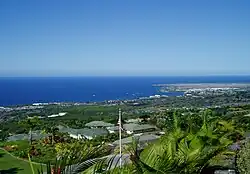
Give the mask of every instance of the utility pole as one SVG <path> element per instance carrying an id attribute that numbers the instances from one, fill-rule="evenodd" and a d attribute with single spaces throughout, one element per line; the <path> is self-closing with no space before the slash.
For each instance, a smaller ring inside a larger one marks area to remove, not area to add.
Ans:
<path id="1" fill-rule="evenodd" d="M 122 137 L 121 135 L 122 131 L 122 125 L 120 124 L 122 124 L 121 120 L 122 112 L 121 114 L 121 110 L 119 107 L 119 121 L 118 119 L 119 127 L 119 145 L 120 149 L 119 153 L 120 151 L 119 156 L 119 164 L 121 169 L 122 163 L 122 139 L 121 141 Z"/>

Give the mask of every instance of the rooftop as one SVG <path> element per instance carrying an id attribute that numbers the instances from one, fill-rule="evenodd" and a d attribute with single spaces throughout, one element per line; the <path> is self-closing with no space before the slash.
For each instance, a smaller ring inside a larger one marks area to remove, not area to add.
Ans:
<path id="1" fill-rule="evenodd" d="M 11 141 L 24 140 L 28 140 L 30 135 L 28 134 L 15 134 L 17 135 L 13 135 L 9 137 L 8 137 L 7 141 Z M 48 136 L 50 135 L 48 134 L 41 133 L 43 132 L 40 130 L 36 130 L 38 131 L 32 131 L 32 139 L 37 140 L 44 138 Z"/>
<path id="2" fill-rule="evenodd" d="M 101 121 L 94 121 L 90 122 L 84 125 L 87 127 L 110 127 L 115 126 L 113 124 Z"/>
<path id="3" fill-rule="evenodd" d="M 124 124 L 123 127 L 125 130 L 130 131 L 147 130 L 148 129 L 154 129 L 157 127 L 147 124 L 138 124 L 132 123 L 130 124 Z"/>
<path id="4" fill-rule="evenodd" d="M 129 119 L 124 121 L 127 123 L 139 123 L 141 121 L 138 119 Z"/>
<path id="5" fill-rule="evenodd" d="M 66 128 L 60 127 L 59 130 L 61 132 L 63 132 L 75 135 L 80 135 L 92 137 L 99 136 L 107 135 L 108 133 L 109 132 L 105 129 L 99 128 L 94 128 L 90 129 L 88 128 L 78 129 Z"/>
<path id="6" fill-rule="evenodd" d="M 122 144 L 129 144 L 133 142 L 133 140 L 137 140 L 136 139 L 140 142 L 138 143 L 149 142 L 156 140 L 160 138 L 160 136 L 158 136 L 151 134 L 146 134 L 148 135 L 134 136 L 133 136 L 122 139 Z M 116 141 L 111 144 L 115 145 L 119 145 L 119 140 Z"/>
<path id="7" fill-rule="evenodd" d="M 111 131 L 118 131 L 119 130 L 119 126 L 114 126 L 106 128 Z"/>

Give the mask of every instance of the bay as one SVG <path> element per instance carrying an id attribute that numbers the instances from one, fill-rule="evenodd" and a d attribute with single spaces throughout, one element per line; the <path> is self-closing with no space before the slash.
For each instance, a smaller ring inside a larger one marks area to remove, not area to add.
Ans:
<path id="1" fill-rule="evenodd" d="M 0 78 L 0 106 L 5 106 L 23 104 L 30 104 L 40 102 L 92 102 L 108 100 L 116 100 L 133 99 L 141 97 L 146 97 L 152 95 L 161 94 L 157 88 L 152 86 L 154 84 L 167 84 L 190 83 L 250 83 L 250 76 L 204 76 L 200 77 L 196 76 L 195 77 L 187 76 L 171 76 L 166 77 L 36 77 Z M 181 93 L 167 93 L 166 95 L 179 95 Z"/>

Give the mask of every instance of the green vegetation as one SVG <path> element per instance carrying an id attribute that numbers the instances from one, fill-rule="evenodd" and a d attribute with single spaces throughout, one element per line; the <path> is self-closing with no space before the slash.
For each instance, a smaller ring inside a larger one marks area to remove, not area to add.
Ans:
<path id="1" fill-rule="evenodd" d="M 58 133 L 59 129 L 58 128 L 54 126 L 50 127 L 47 126 L 44 131 L 49 134 L 50 134 L 52 135 L 48 137 L 50 137 L 50 141 L 52 145 L 54 144 L 56 135 Z"/>
<path id="2" fill-rule="evenodd" d="M 250 98 L 249 92 L 239 92 L 232 95 L 199 97 L 195 98 L 189 97 L 171 97 L 160 99 L 140 100 L 138 105 L 133 105 L 133 102 L 128 102 L 121 105 L 123 113 L 123 124 L 130 119 L 136 118 L 140 124 L 150 124 L 157 127 L 156 132 L 150 132 L 162 136 L 157 142 L 141 144 L 135 139 L 134 145 L 124 145 L 123 151 L 128 157 L 129 164 L 124 164 L 121 169 L 116 167 L 119 160 L 113 158 L 118 151 L 118 147 L 108 145 L 119 138 L 117 132 L 95 137 L 89 140 L 83 139 L 75 139 L 69 136 L 69 134 L 60 132 L 57 126 L 63 126 L 67 128 L 80 129 L 84 129 L 86 123 L 99 120 L 115 124 L 117 124 L 118 105 L 110 105 L 58 106 L 46 106 L 43 108 L 30 111 L 26 111 L 26 116 L 24 111 L 16 111 L 5 113 L 11 115 L 11 119 L 3 120 L 0 126 L 0 139 L 2 140 L 0 146 L 16 157 L 28 160 L 29 155 L 31 161 L 48 164 L 49 170 L 57 170 L 64 171 L 71 166 L 71 170 L 79 172 L 92 173 L 97 170 L 100 173 L 137 173 L 141 174 L 162 173 L 172 173 L 197 174 L 213 170 L 217 167 L 231 168 L 238 170 L 242 173 L 248 171 L 248 158 L 249 144 L 244 145 L 242 150 L 229 149 L 235 142 L 242 146 L 242 142 L 245 142 L 245 133 L 250 130 L 250 104 L 247 103 Z M 11 141 L 7 141 L 10 135 L 22 134 L 29 135 L 25 140 Z M 41 138 L 37 138 L 31 133 L 38 130 L 42 131 L 47 134 Z M 58 117 L 50 118 L 44 116 L 61 113 L 59 112 L 67 113 L 66 115 Z M 123 131 L 122 138 L 132 136 Z M 0 160 L 11 157 L 7 154 L 1 157 Z M 36 115 L 40 117 L 33 117 Z M 161 134 L 163 131 L 165 135 Z"/>
<path id="3" fill-rule="evenodd" d="M 28 160 L 28 154 L 30 154 L 32 161 L 36 162 L 41 163 L 55 162 L 56 158 L 56 152 L 54 147 L 43 143 L 41 141 L 33 142 L 32 147 L 27 140 L 22 140 L 18 141 L 15 141 L 3 143 L 0 146 L 10 153 L 15 156 L 20 158 Z"/>
<path id="4" fill-rule="evenodd" d="M 250 144 L 248 141 L 239 152 L 237 156 L 237 162 L 236 160 L 238 170 L 239 170 L 241 174 L 249 174 L 250 172 Z"/>
<path id="5" fill-rule="evenodd" d="M 29 136 L 30 145 L 32 145 L 32 139 L 33 141 L 32 136 L 32 132 L 34 128 L 38 125 L 40 121 L 38 117 L 31 117 L 33 118 L 28 118 L 20 122 L 20 125 L 22 125 L 26 131 L 29 131 L 30 137 Z"/>
<path id="6" fill-rule="evenodd" d="M 112 164 L 117 163 L 113 158 L 109 159 L 107 157 L 97 160 L 92 161 L 91 165 L 85 161 L 88 159 L 96 159 L 96 157 L 103 157 L 97 152 L 104 152 L 97 146 L 93 146 L 87 142 L 70 144 L 57 144 L 57 151 L 63 159 L 67 159 L 65 163 L 60 163 L 55 171 L 59 169 L 65 171 L 70 164 L 81 164 L 79 169 L 79 165 L 73 166 L 70 169 L 72 173 L 77 170 L 79 172 L 83 172 L 87 174 L 91 174 L 96 172 L 101 173 L 105 173 L 109 170 L 109 173 L 137 173 L 142 174 L 161 173 L 165 173 L 180 174 L 178 173 L 191 174 L 195 173 L 198 174 L 203 173 L 215 169 L 213 160 L 223 155 L 228 157 L 231 156 L 235 156 L 236 152 L 228 148 L 233 143 L 235 139 L 234 135 L 240 138 L 242 133 L 235 124 L 218 118 L 214 118 L 211 114 L 211 110 L 208 110 L 199 116 L 203 119 L 200 124 L 192 124 L 188 127 L 182 124 L 183 120 L 178 118 L 178 112 L 173 112 L 172 127 L 160 140 L 145 147 L 145 149 L 141 151 L 136 141 L 128 150 L 131 162 L 130 164 L 126 164 L 121 168 L 112 168 Z M 81 156 L 88 157 L 82 160 Z"/>
<path id="7" fill-rule="evenodd" d="M 159 172 L 170 173 L 181 173 L 185 174 L 197 173 L 201 173 L 207 169 L 210 165 L 211 160 L 215 157 L 222 153 L 227 153 L 229 144 L 230 146 L 233 141 L 229 139 L 230 135 L 234 133 L 234 127 L 230 125 L 230 127 L 225 124 L 221 124 L 221 126 L 218 126 L 217 123 L 207 121 L 208 117 L 204 114 L 203 122 L 200 129 L 198 131 L 194 131 L 194 129 L 188 128 L 186 130 L 182 130 L 178 120 L 174 114 L 174 125 L 172 130 L 166 135 L 161 138 L 161 140 L 147 147 L 143 151 L 140 155 L 139 158 L 143 163 L 151 168 L 155 173 Z M 145 168 L 143 165 L 139 167 Z"/>
<path id="8" fill-rule="evenodd" d="M 0 149 L 0 173 L 5 174 L 11 173 L 24 174 L 32 174 L 32 173 L 29 162 L 18 159 L 8 154 L 3 150 Z M 33 165 L 36 171 L 42 167 L 39 165 Z"/>

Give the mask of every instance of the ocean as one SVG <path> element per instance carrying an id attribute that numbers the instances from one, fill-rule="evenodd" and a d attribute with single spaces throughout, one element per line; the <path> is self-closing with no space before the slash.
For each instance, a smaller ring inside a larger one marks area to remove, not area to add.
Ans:
<path id="1" fill-rule="evenodd" d="M 182 77 L 177 77 L 45 77 L 38 77 L 30 78 L 32 77 L 6 78 L 0 78 L 0 106 L 18 105 L 29 104 L 40 102 L 88 102 L 123 99 L 133 99 L 141 97 L 146 97 L 152 95 L 161 94 L 156 87 L 151 86 L 154 84 L 167 84 L 190 83 L 250 83 L 250 76 L 220 76 L 198 77 Z M 179 95 L 179 93 L 167 93 L 166 95 Z"/>

